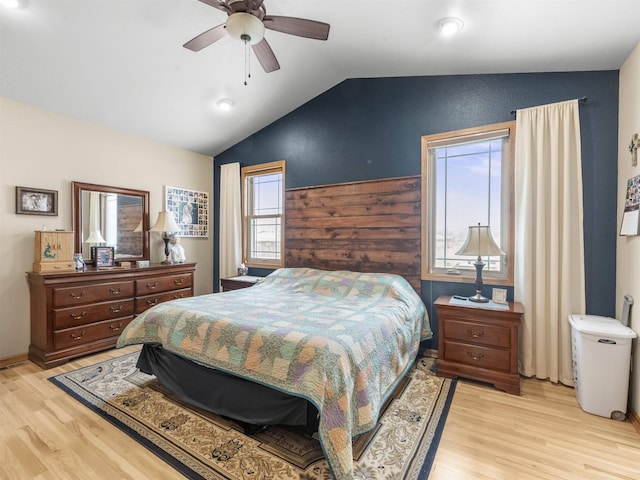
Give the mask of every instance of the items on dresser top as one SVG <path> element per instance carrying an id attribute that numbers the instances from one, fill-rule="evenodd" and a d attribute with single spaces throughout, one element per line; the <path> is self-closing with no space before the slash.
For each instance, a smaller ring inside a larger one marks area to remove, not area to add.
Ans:
<path id="1" fill-rule="evenodd" d="M 49 231 L 44 230 L 40 231 L 35 231 L 35 241 L 33 271 L 40 272 L 71 271 L 75 269 L 73 246 L 73 231 Z"/>
<path id="2" fill-rule="evenodd" d="M 31 324 L 31 343 L 29 347 L 29 359 L 44 368 L 50 368 L 76 357 L 114 347 L 121 330 L 138 314 L 164 301 L 193 296 L 195 263 L 165 265 L 153 264 L 144 268 L 138 268 L 102 270 L 90 269 L 80 272 L 28 272 L 30 290 Z"/>
<path id="3" fill-rule="evenodd" d="M 518 369 L 518 331 L 521 317 L 525 311 L 519 302 L 510 302 L 506 305 L 498 304 L 494 307 L 441 295 L 434 303 L 438 318 L 439 332 L 437 374 L 449 378 L 463 377 L 493 384 L 497 388 L 513 394 L 520 395 L 520 381 Z"/>

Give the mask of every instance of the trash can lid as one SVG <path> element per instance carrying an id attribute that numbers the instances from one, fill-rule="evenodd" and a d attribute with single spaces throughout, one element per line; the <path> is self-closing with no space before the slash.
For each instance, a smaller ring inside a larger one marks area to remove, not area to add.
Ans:
<path id="1" fill-rule="evenodd" d="M 594 315 L 587 315 L 573 314 L 569 316 L 569 321 L 574 329 L 580 332 L 595 335 L 603 335 L 608 337 L 625 338 L 635 338 L 637 335 L 635 331 L 630 328 L 625 326 L 620 322 L 614 318 Z"/>

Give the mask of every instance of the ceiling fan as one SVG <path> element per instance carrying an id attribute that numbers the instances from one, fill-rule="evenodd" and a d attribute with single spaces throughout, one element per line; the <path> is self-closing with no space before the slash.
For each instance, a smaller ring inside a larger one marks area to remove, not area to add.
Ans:
<path id="1" fill-rule="evenodd" d="M 306 19 L 282 16 L 267 15 L 263 0 L 199 0 L 204 3 L 227 13 L 228 17 L 226 22 L 210 29 L 195 37 L 182 46 L 196 52 L 214 43 L 224 37 L 226 33 L 251 45 L 254 52 L 264 70 L 268 73 L 278 70 L 280 66 L 271 48 L 264 37 L 265 28 L 287 34 L 319 40 L 327 40 L 329 31 L 330 25 L 325 23 Z"/>

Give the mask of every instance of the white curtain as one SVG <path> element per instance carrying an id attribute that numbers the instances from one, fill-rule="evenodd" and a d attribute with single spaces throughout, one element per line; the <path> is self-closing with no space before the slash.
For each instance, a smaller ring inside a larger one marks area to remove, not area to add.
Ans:
<path id="1" fill-rule="evenodd" d="M 514 298 L 523 304 L 525 312 L 520 331 L 520 373 L 573 386 L 571 350 L 571 330 L 567 315 L 574 313 L 585 313 L 585 285 L 583 231 L 583 207 L 579 107 L 577 99 L 565 102 L 518 110 L 516 120 L 515 201 L 515 233 L 516 245 Z"/>
<path id="2" fill-rule="evenodd" d="M 220 278 L 225 278 L 237 275 L 237 270 L 242 262 L 241 211 L 240 163 L 221 165 L 220 198 Z"/>

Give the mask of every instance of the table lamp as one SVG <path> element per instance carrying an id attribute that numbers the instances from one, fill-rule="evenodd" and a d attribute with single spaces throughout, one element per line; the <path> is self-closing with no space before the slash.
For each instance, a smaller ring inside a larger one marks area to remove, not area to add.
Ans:
<path id="1" fill-rule="evenodd" d="M 456 253 L 456 255 L 461 255 L 478 256 L 474 265 L 476 269 L 476 279 L 475 283 L 476 289 L 476 294 L 468 299 L 471 301 L 485 303 L 490 300 L 482 295 L 481 290 L 483 285 L 482 276 L 482 270 L 485 264 L 481 261 L 481 256 L 499 256 L 506 255 L 495 242 L 490 230 L 490 226 L 481 226 L 479 222 L 477 226 L 469 226 L 468 235 L 464 244 Z"/>
<path id="2" fill-rule="evenodd" d="M 159 212 L 157 221 L 149 231 L 152 232 L 163 232 L 163 240 L 165 244 L 165 260 L 160 263 L 162 264 L 170 264 L 174 263 L 169 258 L 169 240 L 168 232 L 175 232 L 179 231 L 179 228 L 170 212 L 164 211 Z"/>

